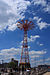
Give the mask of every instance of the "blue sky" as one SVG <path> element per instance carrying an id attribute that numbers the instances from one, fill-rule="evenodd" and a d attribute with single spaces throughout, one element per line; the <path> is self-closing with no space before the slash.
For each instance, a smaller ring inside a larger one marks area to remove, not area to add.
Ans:
<path id="1" fill-rule="evenodd" d="M 4 0 L 0 0 L 0 63 L 2 59 L 3 60 L 5 61 L 3 62 L 7 62 L 10 61 L 11 58 L 13 58 L 17 60 L 20 60 L 20 57 L 22 48 L 23 32 L 24 31 L 22 31 L 19 29 L 18 29 L 16 24 L 18 24 L 16 23 L 22 19 L 25 19 L 23 20 L 27 19 L 29 21 L 33 21 L 34 25 L 35 26 L 32 30 L 28 31 L 28 43 L 29 47 L 27 48 L 29 48 L 30 60 L 32 66 L 35 66 L 35 61 L 37 66 L 39 64 L 43 64 L 43 63 L 45 59 L 45 63 L 48 64 L 50 63 L 50 9 L 49 11 L 50 7 L 50 3 L 49 0 L 6 0 L 8 1 Z M 36 58 L 36 62 L 35 60 Z"/>

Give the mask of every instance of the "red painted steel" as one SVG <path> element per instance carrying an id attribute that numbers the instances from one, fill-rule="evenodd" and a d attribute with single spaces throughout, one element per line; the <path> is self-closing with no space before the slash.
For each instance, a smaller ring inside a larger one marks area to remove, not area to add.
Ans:
<path id="1" fill-rule="evenodd" d="M 33 27 L 34 29 L 34 25 L 32 21 L 24 20 L 26 21 L 22 20 L 21 21 L 20 23 L 19 21 L 17 25 L 19 29 L 20 28 L 22 30 L 24 30 L 24 35 L 23 44 L 22 48 L 21 57 L 20 63 L 30 63 L 29 60 L 29 53 L 28 48 L 27 35 L 27 31 L 32 29 Z"/>

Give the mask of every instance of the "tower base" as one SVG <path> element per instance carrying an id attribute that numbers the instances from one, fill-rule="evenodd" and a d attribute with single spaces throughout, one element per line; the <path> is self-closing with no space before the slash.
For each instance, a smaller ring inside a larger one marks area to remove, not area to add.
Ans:
<path id="1" fill-rule="evenodd" d="M 30 63 L 19 63 L 19 66 L 20 70 L 25 71 L 26 69 L 30 69 L 31 67 L 30 68 Z"/>

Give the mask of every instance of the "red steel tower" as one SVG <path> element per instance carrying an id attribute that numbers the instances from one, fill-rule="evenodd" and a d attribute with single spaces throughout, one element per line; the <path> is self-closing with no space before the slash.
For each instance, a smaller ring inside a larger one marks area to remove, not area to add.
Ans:
<path id="1" fill-rule="evenodd" d="M 22 20 L 21 21 L 20 23 L 19 21 L 17 25 L 19 29 L 20 28 L 22 30 L 24 30 L 24 34 L 23 43 L 21 55 L 20 66 L 20 68 L 26 68 L 24 69 L 29 68 L 30 68 L 29 53 L 28 48 L 27 35 L 27 31 L 32 29 L 34 26 L 34 25 L 32 21 L 24 20 L 26 21 Z"/>

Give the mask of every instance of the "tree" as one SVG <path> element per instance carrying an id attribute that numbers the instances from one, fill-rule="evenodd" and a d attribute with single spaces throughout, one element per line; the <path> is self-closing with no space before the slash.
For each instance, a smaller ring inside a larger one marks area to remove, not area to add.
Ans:
<path id="1" fill-rule="evenodd" d="M 10 62 L 9 64 L 9 68 L 16 68 L 17 66 L 15 62 Z"/>

